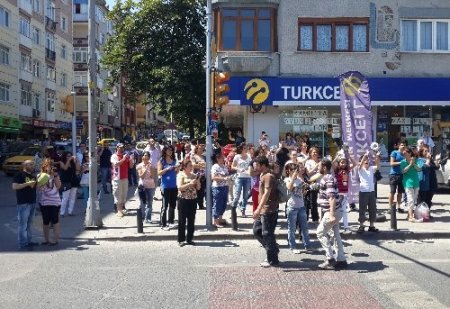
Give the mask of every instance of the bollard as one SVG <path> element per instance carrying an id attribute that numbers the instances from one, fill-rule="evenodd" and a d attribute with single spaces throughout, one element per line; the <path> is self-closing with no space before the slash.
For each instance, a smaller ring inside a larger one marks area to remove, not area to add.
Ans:
<path id="1" fill-rule="evenodd" d="M 137 212 L 137 217 L 136 215 L 137 221 L 137 232 L 139 233 L 143 233 L 143 220 L 142 213 L 141 209 L 138 209 Z"/>
<path id="2" fill-rule="evenodd" d="M 231 212 L 232 230 L 234 231 L 238 231 L 237 215 L 236 208 L 237 207 L 232 207 Z"/>
<path id="3" fill-rule="evenodd" d="M 390 213 L 391 217 L 390 224 L 391 222 L 390 226 L 392 230 L 397 230 L 397 224 L 396 211 L 397 211 L 396 207 L 396 203 L 393 203 L 390 207 Z"/>

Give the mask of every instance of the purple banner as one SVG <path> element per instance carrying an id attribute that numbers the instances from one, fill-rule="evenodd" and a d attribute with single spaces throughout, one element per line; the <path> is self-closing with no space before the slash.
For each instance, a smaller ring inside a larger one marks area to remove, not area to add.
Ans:
<path id="1" fill-rule="evenodd" d="M 342 141 L 349 146 L 349 153 L 357 163 L 359 160 L 360 156 L 368 151 L 373 140 L 372 132 L 372 122 L 371 103 L 369 91 L 369 86 L 366 78 L 360 73 L 356 71 L 349 71 L 339 76 L 340 82 L 340 99 L 342 123 Z M 349 203 L 358 202 L 359 188 L 359 178 L 356 169 L 351 175 L 351 180 L 349 184 L 349 196 L 348 194 Z"/>

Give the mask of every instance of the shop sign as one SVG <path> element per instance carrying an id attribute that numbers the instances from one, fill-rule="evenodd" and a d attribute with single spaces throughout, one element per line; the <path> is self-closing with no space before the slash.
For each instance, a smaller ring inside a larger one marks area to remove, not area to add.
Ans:
<path id="1" fill-rule="evenodd" d="M 432 118 L 413 118 L 413 125 L 424 125 L 431 126 L 432 122 Z"/>
<path id="2" fill-rule="evenodd" d="M 411 125 L 411 118 L 405 117 L 392 117 L 391 120 L 391 124 L 394 125 Z"/>
<path id="3" fill-rule="evenodd" d="M 16 118 L 15 118 L 0 116 L 0 126 L 5 127 L 20 129 L 22 126 L 22 124 L 20 120 Z"/>
<path id="4" fill-rule="evenodd" d="M 294 106 L 309 105 L 316 106 L 331 105 L 338 106 L 340 99 L 340 84 L 338 78 L 271 77 L 233 76 L 229 82 L 230 89 L 229 96 L 231 104 L 250 105 L 255 104 L 255 93 L 264 93 L 264 99 L 260 104 L 267 106 Z M 414 105 L 418 106 L 435 105 L 446 105 L 450 100 L 450 91 L 447 90 L 450 83 L 450 78 L 386 78 L 375 77 L 367 79 L 371 86 L 370 98 L 373 105 Z M 254 81 L 251 87 L 247 86 L 250 80 Z M 320 115 L 304 115 L 316 117 Z M 308 111 L 300 111 L 304 113 Z"/>
<path id="5" fill-rule="evenodd" d="M 326 110 L 294 110 L 293 113 L 293 117 L 302 117 L 321 118 L 326 118 L 328 114 L 328 111 Z"/>
<path id="6" fill-rule="evenodd" d="M 32 122 L 33 126 L 38 127 L 54 128 L 58 128 L 59 127 L 57 123 L 55 122 L 45 121 L 37 120 L 33 120 Z"/>

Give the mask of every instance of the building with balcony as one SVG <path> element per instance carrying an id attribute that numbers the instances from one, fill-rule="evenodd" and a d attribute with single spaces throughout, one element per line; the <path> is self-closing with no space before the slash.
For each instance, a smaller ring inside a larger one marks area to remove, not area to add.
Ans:
<path id="1" fill-rule="evenodd" d="M 215 61 L 217 68 L 231 72 L 230 89 L 230 104 L 223 109 L 224 124 L 230 128 L 242 128 L 248 142 L 257 142 L 262 130 L 266 131 L 274 143 L 285 137 L 286 133 L 309 135 L 311 142 L 325 148 L 325 154 L 329 153 L 328 145 L 341 138 L 340 87 L 338 75 L 353 70 L 359 71 L 368 78 L 372 103 L 373 123 L 373 133 L 377 141 L 384 144 L 390 151 L 393 143 L 400 134 L 405 134 L 409 142 L 415 142 L 425 129 L 431 129 L 436 145 L 435 152 L 445 149 L 450 143 L 450 65 L 450 2 L 446 0 L 400 0 L 396 1 L 380 0 L 362 1 L 358 0 L 332 1 L 279 0 L 243 1 L 213 0 L 214 20 L 214 31 L 218 55 Z M 326 127 L 314 125 L 317 118 L 326 118 Z M 252 109 L 251 104 L 259 104 L 260 110 Z"/>
<path id="2" fill-rule="evenodd" d="M 97 120 L 98 137 L 103 138 L 110 137 L 121 138 L 123 134 L 121 127 L 121 115 L 120 108 L 121 104 L 119 96 L 120 92 L 119 86 L 113 88 L 111 92 L 106 92 L 106 80 L 108 76 L 108 72 L 101 67 L 102 47 L 106 42 L 107 38 L 112 34 L 112 23 L 106 19 L 108 9 L 104 0 L 97 0 L 95 10 L 95 21 L 96 45 L 95 49 L 96 71 L 97 84 L 95 93 L 97 102 L 96 116 Z M 73 86 L 75 94 L 75 103 L 78 122 L 84 124 L 79 127 L 79 135 L 83 138 L 87 137 L 88 133 L 88 44 L 88 0 L 74 0 L 72 8 L 74 33 L 73 31 L 73 69 L 74 81 Z"/>
<path id="3" fill-rule="evenodd" d="M 152 109 L 151 105 L 145 105 L 138 102 L 136 105 L 136 125 L 137 129 L 136 136 L 136 140 L 140 140 L 147 139 L 151 136 L 159 133 L 163 131 L 167 123 L 164 117 L 160 116 L 154 111 Z"/>
<path id="4" fill-rule="evenodd" d="M 70 87 L 72 80 L 72 60 L 69 56 L 72 52 L 71 6 L 68 0 L 20 0 L 16 1 L 5 1 L 0 4 L 0 35 L 2 39 L 0 43 L 0 103 L 0 116 L 3 120 L 2 124 L 8 123 L 14 124 L 14 128 L 8 128 L 0 124 L 0 129 L 4 138 L 39 139 L 47 138 L 56 139 L 70 134 L 67 124 L 71 119 L 71 115 L 65 112 L 66 97 L 70 94 Z"/>

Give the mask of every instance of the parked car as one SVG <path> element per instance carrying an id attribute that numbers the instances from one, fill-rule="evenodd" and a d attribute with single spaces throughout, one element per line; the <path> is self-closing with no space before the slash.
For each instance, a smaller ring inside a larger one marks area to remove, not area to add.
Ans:
<path id="1" fill-rule="evenodd" d="M 22 163 L 27 160 L 34 160 L 34 156 L 38 153 L 41 152 L 42 147 L 37 145 L 36 146 L 32 146 L 28 147 L 23 150 L 17 155 L 9 158 L 4 161 L 3 166 L 3 170 L 7 176 L 12 176 L 21 169 Z"/>
<path id="2" fill-rule="evenodd" d="M 17 155 L 26 148 L 32 146 L 33 144 L 29 142 L 7 142 L 9 143 L 3 142 L 5 143 L 1 143 L 0 156 L 0 167 L 2 166 L 5 160 L 16 155 Z"/>
<path id="3" fill-rule="evenodd" d="M 113 138 L 104 138 L 102 139 L 97 143 L 102 146 L 105 144 L 109 144 L 107 145 L 112 146 L 114 147 L 120 142 Z"/>

